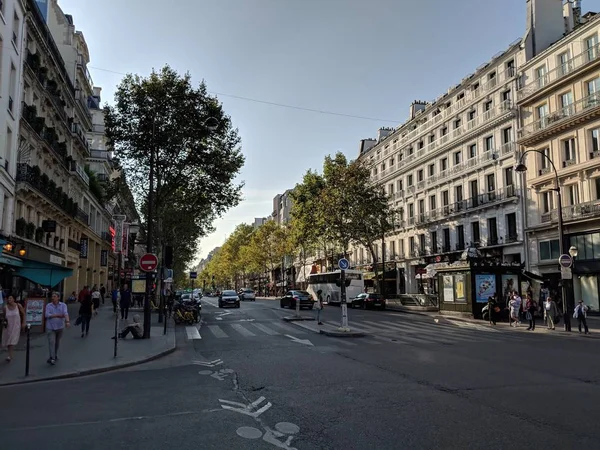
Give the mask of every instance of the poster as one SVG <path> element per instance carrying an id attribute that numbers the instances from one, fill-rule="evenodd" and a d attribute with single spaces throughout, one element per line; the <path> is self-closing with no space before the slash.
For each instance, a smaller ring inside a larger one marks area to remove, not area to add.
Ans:
<path id="1" fill-rule="evenodd" d="M 466 300 L 465 295 L 465 276 L 461 274 L 459 274 L 454 276 L 455 290 L 455 300 L 458 301 L 464 301 Z"/>
<path id="2" fill-rule="evenodd" d="M 443 278 L 443 297 L 445 302 L 454 302 L 454 289 L 453 276 L 451 275 L 444 275 Z"/>
<path id="3" fill-rule="evenodd" d="M 491 274 L 476 274 L 475 277 L 475 297 L 477 303 L 486 303 L 490 297 L 496 293 L 496 282 L 495 275 Z"/>
<path id="4" fill-rule="evenodd" d="M 37 325 L 42 325 L 43 321 L 44 309 L 45 303 L 45 299 L 41 298 L 39 299 L 27 299 L 26 302 L 25 312 L 26 314 L 26 322 L 32 326 Z"/>
<path id="5" fill-rule="evenodd" d="M 513 291 L 519 291 L 518 280 L 518 276 L 511 274 L 505 274 L 501 276 L 502 282 L 502 286 L 501 297 L 503 301 L 508 302 Z"/>

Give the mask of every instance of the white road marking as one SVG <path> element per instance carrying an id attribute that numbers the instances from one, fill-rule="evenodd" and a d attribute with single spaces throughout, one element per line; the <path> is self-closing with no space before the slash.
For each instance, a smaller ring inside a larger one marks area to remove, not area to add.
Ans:
<path id="1" fill-rule="evenodd" d="M 254 410 L 259 404 L 266 400 L 265 397 L 261 397 L 253 402 L 247 405 L 242 403 L 219 399 L 222 408 L 225 409 L 237 412 L 256 418 L 269 409 L 272 405 L 269 401 L 263 406 L 259 409 L 255 411 Z"/>
<path id="2" fill-rule="evenodd" d="M 194 326 L 190 326 L 186 327 L 187 338 L 191 340 L 193 340 L 202 339 L 198 329 Z"/>
<path id="3" fill-rule="evenodd" d="M 208 328 L 211 332 L 216 338 L 228 338 L 229 336 L 217 325 L 209 325 Z"/>
<path id="4" fill-rule="evenodd" d="M 466 328 L 474 329 L 476 330 L 490 332 L 498 332 L 498 330 L 482 325 L 464 321 L 456 320 L 451 320 L 447 319 L 448 322 L 459 327 Z"/>
<path id="5" fill-rule="evenodd" d="M 269 335 L 280 335 L 280 333 L 274 330 L 273 330 L 266 326 L 262 324 L 258 323 L 253 323 L 252 325 L 265 333 Z"/>
<path id="6" fill-rule="evenodd" d="M 245 337 L 249 337 L 256 336 L 256 335 L 239 324 L 231 324 L 231 327 L 240 334 Z"/>
<path id="7" fill-rule="evenodd" d="M 216 360 L 208 362 L 206 361 L 193 361 L 192 364 L 207 367 L 214 367 L 223 364 L 223 361 L 220 359 L 216 359 Z"/>
<path id="8" fill-rule="evenodd" d="M 303 340 L 291 335 L 284 335 L 289 338 L 294 342 L 300 343 L 305 345 L 314 346 L 310 340 L 306 339 Z"/>

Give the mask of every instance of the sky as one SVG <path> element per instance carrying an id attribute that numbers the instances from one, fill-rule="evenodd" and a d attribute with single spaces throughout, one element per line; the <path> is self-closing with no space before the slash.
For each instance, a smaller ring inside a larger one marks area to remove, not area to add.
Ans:
<path id="1" fill-rule="evenodd" d="M 84 33 L 90 53 L 89 69 L 95 85 L 103 88 L 103 102 L 111 103 L 115 89 L 125 73 L 136 73 L 144 76 L 167 63 L 181 73 L 189 71 L 195 81 L 205 80 L 211 93 L 216 93 L 240 134 L 246 162 L 237 180 L 245 183 L 242 202 L 215 222 L 216 231 L 201 240 L 197 260 L 207 255 L 214 247 L 222 245 L 238 224 L 272 214 L 272 197 L 296 185 L 308 169 L 321 169 L 324 156 L 341 151 L 353 160 L 358 154 L 359 140 L 376 136 L 378 128 L 396 126 L 407 120 L 410 103 L 415 99 L 432 101 L 525 33 L 525 0 L 171 0 L 167 2 L 156 0 L 58 0 L 64 12 L 73 16 L 76 28 Z M 600 11 L 600 0 L 583 0 L 583 11 Z"/>

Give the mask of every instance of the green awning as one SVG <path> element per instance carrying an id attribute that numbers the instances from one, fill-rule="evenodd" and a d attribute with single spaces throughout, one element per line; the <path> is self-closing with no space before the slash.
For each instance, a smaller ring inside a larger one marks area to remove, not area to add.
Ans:
<path id="1" fill-rule="evenodd" d="M 73 274 L 73 270 L 60 266 L 52 264 L 29 260 L 22 260 L 22 266 L 17 271 L 18 275 L 42 286 L 53 288 L 55 286 L 65 279 Z"/>
<path id="2" fill-rule="evenodd" d="M 0 255 L 0 264 L 4 264 L 9 265 L 15 267 L 22 267 L 24 262 L 20 259 L 3 253 L 1 254 Z"/>

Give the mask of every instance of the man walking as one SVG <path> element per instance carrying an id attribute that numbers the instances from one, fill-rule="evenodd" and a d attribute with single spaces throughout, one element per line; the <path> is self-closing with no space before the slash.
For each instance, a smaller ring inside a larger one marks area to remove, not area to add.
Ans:
<path id="1" fill-rule="evenodd" d="M 103 304 L 105 303 L 106 289 L 103 283 L 101 283 L 99 291 L 100 293 L 102 305 Z"/>
<path id="2" fill-rule="evenodd" d="M 51 302 L 46 307 L 45 311 L 46 325 L 49 349 L 49 357 L 47 362 L 53 366 L 58 358 L 58 352 L 64 328 L 70 326 L 70 321 L 66 304 L 60 301 L 60 295 L 57 291 L 52 293 Z"/>
<path id="3" fill-rule="evenodd" d="M 129 289 L 127 284 L 124 284 L 121 292 L 120 299 L 120 303 L 121 319 L 128 319 L 128 312 L 131 305 L 131 292 Z"/>

